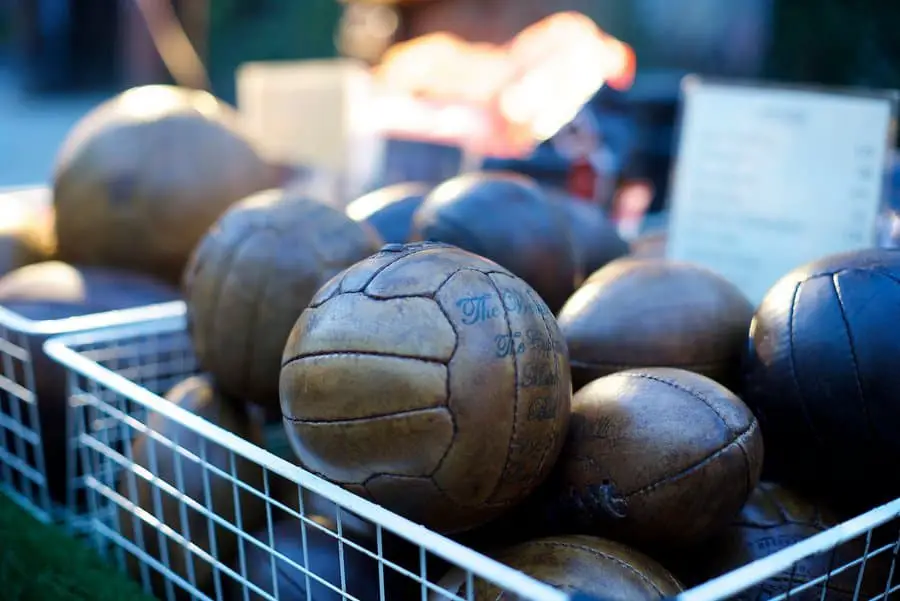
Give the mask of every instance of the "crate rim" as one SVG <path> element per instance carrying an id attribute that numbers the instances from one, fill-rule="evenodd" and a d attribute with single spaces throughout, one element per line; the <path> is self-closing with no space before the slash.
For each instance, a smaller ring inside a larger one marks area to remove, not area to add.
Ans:
<path id="1" fill-rule="evenodd" d="M 0 326 L 31 336 L 54 336 L 135 323 L 140 321 L 157 319 L 181 315 L 185 312 L 184 301 L 177 300 L 131 308 L 98 312 L 67 318 L 44 320 L 31 320 L 0 304 Z"/>
<path id="2" fill-rule="evenodd" d="M 164 399 L 160 396 L 91 360 L 70 347 L 82 344 L 117 340 L 147 335 L 183 332 L 186 325 L 186 308 L 181 302 L 181 307 L 171 307 L 157 320 L 143 320 L 139 323 L 120 324 L 99 330 L 51 337 L 43 344 L 44 352 L 56 362 L 165 417 L 225 448 L 341 506 L 359 516 L 470 572 L 538 601 L 568 601 L 569 595 L 557 589 L 356 495 L 261 448 Z M 70 403 L 78 403 L 78 399 L 70 397 Z"/>

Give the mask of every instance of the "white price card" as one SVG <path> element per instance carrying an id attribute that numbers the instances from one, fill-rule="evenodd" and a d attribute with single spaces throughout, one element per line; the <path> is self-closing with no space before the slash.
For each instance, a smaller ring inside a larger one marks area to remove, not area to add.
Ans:
<path id="1" fill-rule="evenodd" d="M 740 287 L 752 302 L 759 303 L 769 288 L 783 275 L 795 267 L 830 254 L 876 245 L 877 222 L 885 195 L 885 176 L 895 128 L 896 96 L 891 93 L 875 94 L 851 93 L 759 85 L 710 82 L 689 76 L 683 83 L 679 145 L 669 201 L 670 211 L 667 257 L 708 266 Z"/>

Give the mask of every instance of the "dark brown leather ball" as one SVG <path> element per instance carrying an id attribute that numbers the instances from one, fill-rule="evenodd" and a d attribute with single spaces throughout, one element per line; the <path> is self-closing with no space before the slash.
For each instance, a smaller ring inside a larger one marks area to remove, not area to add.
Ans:
<path id="1" fill-rule="evenodd" d="M 351 202 L 345 210 L 348 216 L 357 221 L 363 222 L 374 228 L 385 243 L 404 243 L 408 241 L 411 234 L 413 215 L 433 186 L 422 183 L 410 182 L 388 186 L 367 194 Z"/>
<path id="2" fill-rule="evenodd" d="M 344 601 L 343 591 L 359 601 L 375 601 L 380 599 L 379 573 L 375 550 L 369 555 L 348 543 L 342 543 L 336 532 L 336 525 L 327 520 L 311 517 L 322 528 L 293 519 L 273 523 L 271 540 L 268 530 L 262 530 L 254 536 L 265 548 L 249 542 L 245 543 L 245 580 L 281 601 Z M 228 599 L 233 601 L 260 600 L 265 598 L 248 587 L 244 597 L 245 586 L 232 579 Z M 284 560 L 272 555 L 269 547 L 308 571 L 309 575 Z M 273 581 L 273 563 L 275 568 Z"/>
<path id="3" fill-rule="evenodd" d="M 77 267 L 56 261 L 49 261 L 20 268 L 0 278 L 0 305 L 30 320 L 38 321 L 62 319 L 177 300 L 181 297 L 176 288 L 147 276 L 111 269 L 95 267 Z M 24 345 L 30 356 L 33 381 L 37 394 L 41 440 L 50 497 L 58 503 L 66 502 L 67 462 L 68 457 L 66 415 L 67 408 L 66 370 L 43 352 L 43 344 L 48 337 L 43 335 L 18 336 L 7 334 L 14 344 Z M 4 369 L 5 376 L 24 386 L 30 386 L 23 361 L 13 360 Z M 30 424 L 30 415 L 23 402 L 21 414 L 28 427 L 37 429 L 37 424 Z M 11 439 L 7 448 L 16 448 Z M 0 429 L 10 436 L 9 430 Z"/>
<path id="4" fill-rule="evenodd" d="M 411 519 L 443 532 L 463 531 L 485 522 L 525 497 L 549 473 L 561 447 L 568 419 L 571 390 L 565 346 L 550 310 L 529 286 L 496 263 L 449 245 L 426 243 L 390 246 L 340 274 L 323 287 L 297 321 L 285 347 L 280 390 L 283 415 L 296 455 L 306 468 Z"/>
<path id="5" fill-rule="evenodd" d="M 762 482 L 755 490 L 740 513 L 727 530 L 704 546 L 674 560 L 668 564 L 686 585 L 695 586 L 757 560 L 782 550 L 838 524 L 840 519 L 831 509 L 774 483 Z M 831 553 L 812 554 L 778 575 L 731 598 L 737 601 L 763 601 L 782 594 L 859 558 L 863 553 L 863 540 L 857 539 L 838 547 Z M 856 588 L 859 566 L 841 572 L 830 577 L 827 583 L 827 598 L 850 601 Z M 877 559 L 870 559 L 865 571 L 864 588 L 865 599 L 883 592 L 885 582 L 874 563 L 882 563 Z M 821 598 L 824 582 L 789 596 L 800 601 L 816 601 Z"/>
<path id="6" fill-rule="evenodd" d="M 526 176 L 507 173 L 477 173 L 459 176 L 440 185 L 430 193 L 414 216 L 412 240 L 429 240 L 449 243 L 497 262 L 532 286 L 555 314 L 584 277 L 573 243 L 567 215 L 558 201 L 549 198 L 535 182 Z"/>
<path id="7" fill-rule="evenodd" d="M 684 547 L 718 534 L 736 516 L 759 480 L 763 458 L 763 443 L 757 420 L 740 399 L 713 380 L 691 372 L 668 368 L 648 368 L 620 372 L 591 382 L 574 396 L 568 437 L 552 481 L 556 488 L 555 506 L 563 523 L 574 525 L 580 532 L 609 536 L 645 549 Z"/>
<path id="8" fill-rule="evenodd" d="M 682 585 L 662 566 L 646 555 L 619 543 L 589 536 L 562 536 L 533 540 L 492 554 L 493 558 L 536 579 L 558 588 L 567 593 L 583 593 L 607 601 L 634 601 L 666 599 L 682 592 Z M 473 591 L 469 591 L 465 573 L 454 568 L 437 584 L 444 590 L 461 598 L 476 601 L 514 601 L 520 598 L 485 580 L 476 578 Z M 435 591 L 429 598 L 433 601 L 449 600 L 451 596 Z"/>
<path id="9" fill-rule="evenodd" d="M 638 367 L 672 367 L 685 369 L 706 375 L 728 386 L 733 386 L 738 378 L 741 357 L 753 311 L 751 304 L 736 287 L 710 270 L 685 263 L 653 259 L 622 258 L 612 262 L 590 276 L 583 286 L 570 298 L 558 316 L 559 325 L 568 343 L 576 390 L 592 380 L 624 369 Z"/>
<path id="10" fill-rule="evenodd" d="M 613 223 L 604 215 L 603 211 L 595 206 L 582 201 L 569 198 L 563 198 L 559 201 L 565 210 L 569 218 L 572 237 L 583 273 L 590 274 L 616 259 L 627 255 L 629 251 L 629 244 L 622 239 Z"/>
<path id="11" fill-rule="evenodd" d="M 190 333 L 200 365 L 213 375 L 219 388 L 230 396 L 277 410 L 280 360 L 290 330 L 317 290 L 335 274 L 378 250 L 380 242 L 370 229 L 353 221 L 340 211 L 318 202 L 301 197 L 286 195 L 278 190 L 269 190 L 249 197 L 227 211 L 205 237 L 192 256 L 184 281 Z"/>
<path id="12" fill-rule="evenodd" d="M 208 511 L 195 509 L 192 502 L 213 510 L 216 516 L 251 533 L 266 522 L 266 506 L 261 497 L 237 488 L 231 480 L 208 468 L 192 456 L 205 458 L 206 463 L 259 491 L 264 491 L 263 471 L 260 466 L 207 439 L 202 435 L 160 414 L 151 412 L 146 422 L 147 428 L 165 438 L 163 442 L 143 434 L 136 436 L 130 453 L 135 464 L 147 470 L 171 488 L 167 491 L 131 471 L 123 471 L 118 477 L 117 492 L 154 518 L 174 530 L 174 538 L 168 537 L 136 514 L 119 509 L 118 521 L 120 534 L 159 561 L 165 562 L 161 540 L 165 540 L 169 568 L 177 575 L 201 590 L 212 592 L 214 569 L 210 562 L 194 552 L 187 552 L 178 538 L 182 537 L 220 562 L 228 563 L 238 551 L 238 537 L 228 528 L 211 521 Z M 195 376 L 182 381 L 166 394 L 166 399 L 221 428 L 257 445 L 263 444 L 260 424 L 253 422 L 242 407 L 218 394 L 208 376 Z M 127 570 L 133 579 L 142 582 L 142 562 L 127 552 Z M 158 572 L 150 569 L 150 580 L 155 595 L 165 596 L 165 580 Z M 188 598 L 188 594 L 175 585 L 179 598 Z M 177 444 L 182 451 L 175 451 L 166 441 Z M 180 494 L 192 500 L 185 503 L 179 499 Z M 210 526 L 215 533 L 211 539 Z"/>
<path id="13" fill-rule="evenodd" d="M 178 283 L 192 249 L 220 214 L 235 202 L 252 193 L 274 185 L 274 172 L 260 157 L 247 137 L 240 131 L 236 111 L 206 92 L 167 86 L 147 86 L 130 89 L 98 106 L 75 125 L 58 153 L 53 186 L 59 258 L 69 262 L 120 267 L 145 272 Z"/>
<path id="14" fill-rule="evenodd" d="M 830 256 L 792 271 L 772 287 L 758 307 L 751 326 L 742 397 L 759 417 L 770 453 L 767 468 L 768 477 L 827 494 L 832 502 L 852 504 L 854 512 L 900 495 L 900 478 L 895 467 L 900 458 L 900 439 L 896 436 L 900 421 L 900 375 L 894 361 L 900 354 L 900 337 L 896 336 L 900 322 L 900 251 L 881 249 Z"/>

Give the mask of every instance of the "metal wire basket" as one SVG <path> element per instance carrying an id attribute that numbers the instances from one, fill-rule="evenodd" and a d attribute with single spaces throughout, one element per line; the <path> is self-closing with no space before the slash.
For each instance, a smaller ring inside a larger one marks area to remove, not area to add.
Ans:
<path id="1" fill-rule="evenodd" d="M 175 383 L 197 373 L 183 311 L 162 318 L 54 338 L 45 344 L 46 353 L 67 369 L 74 425 L 72 447 L 82 467 L 71 486 L 86 492 L 90 509 L 87 533 L 98 550 L 161 599 L 254 599 L 482 599 L 476 592 L 487 581 L 506 593 L 501 597 L 537 601 L 574 601 L 585 597 L 555 589 L 354 495 L 297 467 L 289 461 L 159 397 Z M 683 601 L 709 601 L 725 599 L 882 599 L 891 594 L 900 510 L 900 499 L 679 595 Z M 466 584 L 464 596 L 448 593 L 438 582 L 451 567 Z"/>

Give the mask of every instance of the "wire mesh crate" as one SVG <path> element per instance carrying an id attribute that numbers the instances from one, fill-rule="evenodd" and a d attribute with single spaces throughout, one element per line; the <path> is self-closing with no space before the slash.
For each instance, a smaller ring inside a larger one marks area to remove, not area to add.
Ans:
<path id="1" fill-rule="evenodd" d="M 69 439 L 65 393 L 65 370 L 44 354 L 42 345 L 49 337 L 153 319 L 182 312 L 183 303 L 176 302 L 124 310 L 107 312 L 62 319 L 34 321 L 0 306 L 0 490 L 41 521 L 46 522 L 69 519 L 66 481 L 73 466 L 66 460 L 69 455 L 66 446 Z"/>
<path id="2" fill-rule="evenodd" d="M 545 601 L 588 599 L 574 593 L 553 588 L 352 494 L 297 467 L 293 463 L 159 396 L 197 371 L 183 314 L 56 338 L 45 344 L 46 353 L 67 368 L 74 427 L 73 449 L 83 467 L 74 484 L 86 491 L 91 512 L 87 533 L 98 550 L 161 599 L 429 599 L 442 600 L 519 599 Z M 900 499 L 678 595 L 682 601 L 709 601 L 727 599 L 882 599 L 890 597 L 898 539 L 900 505 Z M 456 585 L 450 593 L 444 575 L 456 567 Z M 485 597 L 487 582 L 497 589 Z M 607 599 L 623 598 L 612 589 Z M 766 543 L 784 546 L 784 540 Z"/>

